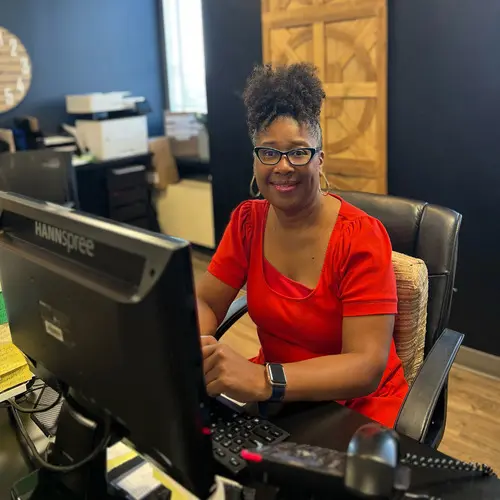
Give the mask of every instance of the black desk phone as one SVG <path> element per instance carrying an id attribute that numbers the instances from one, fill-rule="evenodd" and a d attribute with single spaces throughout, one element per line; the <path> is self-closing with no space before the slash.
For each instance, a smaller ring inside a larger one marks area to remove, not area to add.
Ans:
<path id="1" fill-rule="evenodd" d="M 494 475 L 492 469 L 484 465 L 470 464 L 447 458 L 430 458 L 407 455 L 401 459 L 399 451 L 399 438 L 394 431 L 375 423 L 370 423 L 359 428 L 350 441 L 347 453 L 306 445 L 284 442 L 274 445 L 243 451 L 242 456 L 247 462 L 251 473 L 256 482 L 276 488 L 277 493 L 275 498 L 307 499 L 334 498 L 335 493 L 343 494 L 337 498 L 366 498 L 389 499 L 404 498 L 431 500 L 432 496 L 410 492 L 412 468 L 435 469 L 437 482 L 444 471 L 454 471 L 455 477 L 485 476 Z M 446 474 L 446 480 L 450 480 L 450 475 Z"/>

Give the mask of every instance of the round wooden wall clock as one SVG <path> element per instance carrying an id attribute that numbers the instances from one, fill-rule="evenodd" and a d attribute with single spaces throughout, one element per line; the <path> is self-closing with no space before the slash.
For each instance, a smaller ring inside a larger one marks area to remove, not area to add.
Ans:
<path id="1" fill-rule="evenodd" d="M 6 29 L 0 26 L 0 113 L 6 112 L 16 107 L 25 97 L 30 87 L 32 75 L 30 59 L 26 49 L 18 38 Z"/>

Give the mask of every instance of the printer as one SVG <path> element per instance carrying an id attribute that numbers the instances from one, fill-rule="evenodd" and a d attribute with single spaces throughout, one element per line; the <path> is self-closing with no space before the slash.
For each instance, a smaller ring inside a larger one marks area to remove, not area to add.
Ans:
<path id="1" fill-rule="evenodd" d="M 75 115 L 75 121 L 76 133 L 79 143 L 88 150 L 96 159 L 103 161 L 147 154 L 149 149 L 148 140 L 147 119 L 146 115 L 150 110 L 149 105 L 144 97 L 132 97 L 129 92 L 110 92 L 66 96 L 66 109 L 68 114 Z"/>

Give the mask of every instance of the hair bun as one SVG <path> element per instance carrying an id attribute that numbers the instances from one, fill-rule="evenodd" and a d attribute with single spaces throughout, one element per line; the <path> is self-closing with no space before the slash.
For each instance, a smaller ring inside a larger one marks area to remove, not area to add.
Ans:
<path id="1" fill-rule="evenodd" d="M 295 119 L 300 123 L 306 123 L 310 125 L 318 125 L 320 116 L 322 103 L 325 98 L 325 93 L 321 82 L 317 74 L 317 69 L 314 65 L 307 63 L 298 63 L 286 66 L 280 66 L 273 68 L 270 64 L 255 67 L 247 82 L 246 88 L 243 95 L 245 105 L 247 109 L 247 122 L 251 136 L 264 129 L 279 116 L 289 116 Z"/>

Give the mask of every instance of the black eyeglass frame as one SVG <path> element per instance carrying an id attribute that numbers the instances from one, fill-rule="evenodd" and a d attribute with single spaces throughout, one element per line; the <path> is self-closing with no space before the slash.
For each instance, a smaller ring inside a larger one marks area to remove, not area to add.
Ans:
<path id="1" fill-rule="evenodd" d="M 256 156 L 263 165 L 270 166 L 274 166 L 278 164 L 281 160 L 284 155 L 292 166 L 301 167 L 307 166 L 312 160 L 316 154 L 322 150 L 321 148 L 304 147 L 300 147 L 296 148 L 286 151 L 281 151 L 277 149 L 270 147 L 260 146 L 262 147 L 254 147 L 253 151 Z M 290 153 L 299 150 L 306 150 L 311 152 L 311 155 L 309 159 L 306 163 L 298 164 L 293 163 L 288 155 Z M 267 163 L 263 162 L 259 155 L 259 151 L 263 150 L 271 150 L 279 153 L 279 157 L 277 161 L 273 163 Z"/>

